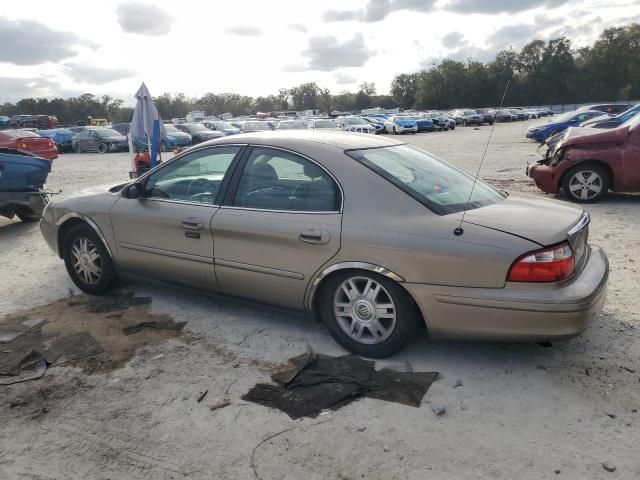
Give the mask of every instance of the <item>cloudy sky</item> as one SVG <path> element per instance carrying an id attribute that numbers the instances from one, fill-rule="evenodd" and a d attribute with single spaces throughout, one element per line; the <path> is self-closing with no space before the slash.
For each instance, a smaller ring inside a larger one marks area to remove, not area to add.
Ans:
<path id="1" fill-rule="evenodd" d="M 313 81 L 336 92 L 355 89 L 361 81 L 374 81 L 380 93 L 387 92 L 394 74 L 415 71 L 442 57 L 489 60 L 496 51 L 512 46 L 517 49 L 533 38 L 547 39 L 565 35 L 578 47 L 592 42 L 604 28 L 640 21 L 640 0 L 336 0 L 312 1 L 290 0 L 252 0 L 217 2 L 191 0 L 117 1 L 95 2 L 32 0 L 20 2 L 8 1 L 0 3 L 0 103 L 28 96 L 73 96 L 85 92 L 114 95 L 129 103 L 140 82 L 144 79 L 153 94 L 183 92 L 190 96 L 212 93 L 233 92 L 254 96 L 276 93 L 278 89 Z"/>

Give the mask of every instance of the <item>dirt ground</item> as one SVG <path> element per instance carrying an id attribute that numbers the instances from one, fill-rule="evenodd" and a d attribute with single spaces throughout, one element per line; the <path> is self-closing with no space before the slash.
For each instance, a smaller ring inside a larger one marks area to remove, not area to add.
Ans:
<path id="1" fill-rule="evenodd" d="M 345 353 L 310 316 L 218 296 L 147 283 L 123 284 L 122 289 L 153 298 L 152 305 L 115 316 L 90 314 L 67 304 L 79 298 L 60 261 L 44 244 L 37 225 L 0 219 L 0 323 L 18 315 L 35 314 L 52 319 L 45 329 L 50 334 L 88 329 L 118 356 L 103 359 L 109 368 L 93 368 L 73 363 L 49 368 L 42 379 L 0 388 L 0 479 L 259 479 L 263 480 L 450 479 L 640 479 L 640 316 L 638 309 L 640 246 L 640 195 L 611 195 L 587 209 L 592 213 L 591 242 L 603 246 L 610 258 L 611 272 L 608 298 L 601 317 L 580 337 L 551 345 L 508 343 L 433 342 L 423 336 L 390 360 L 376 362 L 380 367 L 410 363 L 415 371 L 440 371 L 442 376 L 429 390 L 420 409 L 364 398 L 334 412 L 327 412 L 314 419 L 291 420 L 284 414 L 240 399 L 256 382 L 268 382 L 271 367 L 305 351 L 308 343 L 317 352 L 335 355 Z M 524 175 L 526 163 L 537 158 L 536 145 L 523 138 L 529 122 L 497 125 L 480 176 L 507 190 L 542 195 Z M 63 154 L 55 161 L 48 185 L 68 195 L 79 188 L 126 179 L 128 157 L 124 154 Z M 405 139 L 475 173 L 491 129 L 468 127 L 446 132 L 413 135 Z M 127 323 L 149 315 L 188 323 L 181 334 L 147 334 L 118 343 L 113 335 Z M 209 407 L 229 398 L 230 406 L 212 411 Z M 444 405 L 447 413 L 436 417 L 430 407 Z M 196 401 L 204 390 L 209 392 L 201 402 Z"/>

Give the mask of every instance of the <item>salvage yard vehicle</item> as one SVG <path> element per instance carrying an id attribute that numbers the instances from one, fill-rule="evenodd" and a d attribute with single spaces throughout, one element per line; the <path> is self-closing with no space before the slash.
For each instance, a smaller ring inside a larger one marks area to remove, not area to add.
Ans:
<path id="1" fill-rule="evenodd" d="M 43 210 L 48 201 L 48 195 L 44 188 L 47 177 L 51 170 L 51 161 L 21 150 L 6 148 L 0 148 L 0 215 L 11 219 L 16 215 L 22 222 L 32 222 L 40 219 Z"/>
<path id="2" fill-rule="evenodd" d="M 593 110 L 593 111 L 586 110 L 588 111 L 578 111 L 568 112 L 562 115 L 557 116 L 552 120 L 545 124 L 539 124 L 531 126 L 527 129 L 526 137 L 540 142 L 544 142 L 551 137 L 563 131 L 572 126 L 577 126 L 586 121 L 601 115 L 602 112 Z"/>
<path id="3" fill-rule="evenodd" d="M 200 143 L 214 139 L 219 138 L 226 136 L 223 132 L 213 131 L 209 129 L 203 125 L 198 123 L 182 123 L 173 125 L 179 130 L 189 134 L 192 138 L 192 142 L 194 145 Z"/>
<path id="4" fill-rule="evenodd" d="M 474 110 L 466 109 L 468 110 L 458 110 L 454 112 L 453 116 L 458 124 L 462 124 L 463 126 L 476 125 L 481 125 L 483 122 L 483 116 L 479 114 Z"/>
<path id="5" fill-rule="evenodd" d="M 308 128 L 307 123 L 301 120 L 283 120 L 278 123 L 277 130 L 303 130 Z"/>
<path id="6" fill-rule="evenodd" d="M 20 150 L 31 153 L 37 156 L 42 157 L 48 160 L 52 160 L 58 157 L 58 151 L 55 143 L 52 139 L 42 137 L 34 132 L 26 130 L 4 130 L 0 132 L 0 147 Z"/>
<path id="7" fill-rule="evenodd" d="M 241 133 L 241 130 L 228 122 L 220 120 L 205 120 L 201 122 L 201 123 L 211 130 L 223 132 L 226 135 L 233 135 Z"/>
<path id="8" fill-rule="evenodd" d="M 74 136 L 72 140 L 72 148 L 77 153 L 81 153 L 85 151 L 96 151 L 100 153 L 104 153 L 128 150 L 128 142 L 126 137 L 114 129 L 101 127 L 87 127 Z"/>
<path id="9" fill-rule="evenodd" d="M 311 119 L 308 124 L 308 128 L 312 130 L 337 130 L 339 129 L 334 119 Z"/>
<path id="10" fill-rule="evenodd" d="M 581 333 L 598 314 L 604 302 L 608 275 L 608 259 L 600 248 L 587 244 L 589 217 L 582 209 L 549 200 L 502 192 L 419 149 L 387 137 L 340 132 L 299 130 L 248 134 L 238 137 L 226 137 L 190 148 L 133 181 L 109 187 L 98 187 L 49 203 L 40 226 L 46 243 L 63 259 L 72 281 L 87 294 L 103 294 L 111 288 L 117 275 L 144 276 L 319 314 L 334 338 L 349 351 L 368 357 L 387 357 L 415 338 L 420 323 L 432 338 L 531 340 L 564 339 Z"/>
<path id="11" fill-rule="evenodd" d="M 70 130 L 66 128 L 54 128 L 56 129 L 37 130 L 35 133 L 42 137 L 46 137 L 52 139 L 55 143 L 59 153 L 71 151 L 73 149 L 72 144 L 72 140 L 75 133 Z"/>
<path id="12" fill-rule="evenodd" d="M 592 111 L 594 110 L 610 114 L 616 114 L 621 113 L 627 110 L 633 106 L 630 104 L 593 104 L 583 106 L 577 109 L 577 111 Z"/>
<path id="13" fill-rule="evenodd" d="M 639 104 L 621 113 L 615 115 L 605 114 L 594 118 L 580 124 L 581 127 L 600 128 L 616 128 L 640 113 L 640 104 Z"/>
<path id="14" fill-rule="evenodd" d="M 266 121 L 258 120 L 256 121 L 246 121 L 238 123 L 240 129 L 243 133 L 247 133 L 263 131 L 268 131 L 273 130 L 272 125 Z"/>
<path id="15" fill-rule="evenodd" d="M 370 123 L 363 118 L 359 116 L 341 116 L 336 119 L 336 123 L 339 128 L 343 130 L 348 132 L 352 132 L 372 134 L 376 134 L 376 128 Z"/>
<path id="16" fill-rule="evenodd" d="M 587 203 L 594 202 L 601 198 L 610 190 L 617 192 L 640 192 L 640 115 L 636 115 L 621 126 L 613 129 L 571 128 L 549 141 L 545 157 L 536 164 L 527 167 L 527 175 L 534 180 L 538 188 L 547 193 L 558 193 L 560 189 L 571 201 Z"/>
<path id="17" fill-rule="evenodd" d="M 482 116 L 482 123 L 486 123 L 492 126 L 495 121 L 495 118 L 496 114 L 495 110 L 490 109 L 486 108 L 481 108 L 483 109 L 479 109 L 475 112 Z"/>
<path id="18" fill-rule="evenodd" d="M 414 117 L 404 116 L 390 116 L 385 122 L 385 131 L 388 133 L 398 134 L 409 133 L 414 134 L 418 132 L 418 125 Z"/>

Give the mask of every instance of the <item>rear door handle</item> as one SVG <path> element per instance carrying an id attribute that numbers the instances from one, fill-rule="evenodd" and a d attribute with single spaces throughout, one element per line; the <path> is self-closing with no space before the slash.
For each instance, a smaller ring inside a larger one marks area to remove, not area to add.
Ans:
<path id="1" fill-rule="evenodd" d="M 327 244 L 330 240 L 331 237 L 329 232 L 322 230 L 306 230 L 300 233 L 299 238 L 302 242 L 308 243 L 319 244 Z"/>
<path id="2" fill-rule="evenodd" d="M 184 229 L 187 230 L 200 230 L 203 228 L 204 224 L 203 220 L 194 217 L 190 217 L 182 220 L 181 224 Z"/>

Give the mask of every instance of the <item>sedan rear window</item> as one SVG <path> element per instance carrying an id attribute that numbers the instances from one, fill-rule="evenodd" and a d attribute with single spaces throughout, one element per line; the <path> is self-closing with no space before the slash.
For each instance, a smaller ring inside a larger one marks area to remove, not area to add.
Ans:
<path id="1" fill-rule="evenodd" d="M 346 153 L 394 184 L 431 210 L 440 215 L 445 215 L 463 211 L 468 204 L 468 209 L 473 209 L 496 203 L 504 199 L 506 195 L 480 180 L 475 181 L 473 177 L 445 162 L 436 158 L 421 150 L 408 145 L 346 151 Z M 469 199 L 472 188 L 473 192 Z"/>

